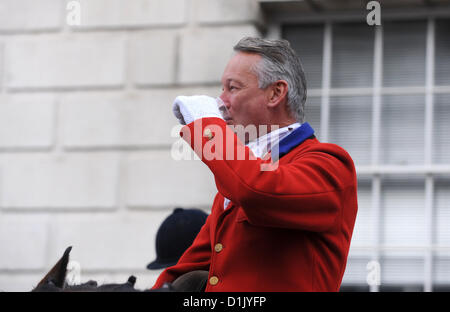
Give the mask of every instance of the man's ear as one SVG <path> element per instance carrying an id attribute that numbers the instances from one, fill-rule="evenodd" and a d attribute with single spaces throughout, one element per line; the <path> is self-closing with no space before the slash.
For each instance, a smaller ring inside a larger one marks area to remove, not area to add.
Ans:
<path id="1" fill-rule="evenodd" d="M 59 288 L 64 288 L 65 279 L 67 271 L 67 265 L 69 261 L 69 256 L 72 248 L 70 245 L 65 251 L 61 258 L 38 284 L 35 289 L 38 289 L 43 286 L 50 283 Z"/>
<path id="2" fill-rule="evenodd" d="M 269 95 L 268 107 L 272 108 L 276 107 L 286 99 L 287 99 L 288 87 L 288 83 L 284 80 L 279 80 L 269 86 L 270 90 Z"/>

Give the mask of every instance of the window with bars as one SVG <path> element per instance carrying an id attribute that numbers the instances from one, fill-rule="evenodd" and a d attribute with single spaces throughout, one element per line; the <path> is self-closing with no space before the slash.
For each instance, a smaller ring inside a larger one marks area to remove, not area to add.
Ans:
<path id="1" fill-rule="evenodd" d="M 336 143 L 346 149 L 354 160 L 358 175 L 358 200 L 359 208 L 346 270 L 342 285 L 351 290 L 369 289 L 367 282 L 367 263 L 372 260 L 379 261 L 381 284 L 369 286 L 371 291 L 408 290 L 422 290 L 427 291 L 449 289 L 450 285 L 450 36 L 450 19 L 431 19 L 387 21 L 373 28 L 365 23 L 335 22 L 293 25 L 282 25 L 281 36 L 289 41 L 301 58 L 307 79 L 308 95 L 306 106 L 306 120 L 312 125 L 321 141 Z"/>

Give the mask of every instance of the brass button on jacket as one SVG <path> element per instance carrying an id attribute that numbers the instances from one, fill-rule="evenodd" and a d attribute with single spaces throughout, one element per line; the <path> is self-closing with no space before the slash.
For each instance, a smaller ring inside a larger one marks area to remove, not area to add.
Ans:
<path id="1" fill-rule="evenodd" d="M 211 139 L 213 138 L 213 134 L 211 130 L 212 129 L 206 128 L 203 133 L 204 137 L 208 137 L 206 138 Z"/>
<path id="2" fill-rule="evenodd" d="M 223 247 L 224 246 L 220 243 L 218 243 L 214 246 L 214 250 L 217 252 L 218 252 L 222 251 Z"/>
<path id="3" fill-rule="evenodd" d="M 209 279 L 209 283 L 214 286 L 214 285 L 218 284 L 219 280 L 218 277 L 214 276 L 213 276 Z"/>

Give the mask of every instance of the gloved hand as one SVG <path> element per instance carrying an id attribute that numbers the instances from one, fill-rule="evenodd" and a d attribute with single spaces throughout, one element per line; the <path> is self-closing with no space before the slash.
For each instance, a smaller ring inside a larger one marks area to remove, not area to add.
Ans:
<path id="1" fill-rule="evenodd" d="M 206 117 L 217 117 L 223 119 L 223 118 L 218 108 L 218 106 L 215 98 L 203 95 L 197 95 L 193 96 L 177 96 L 173 104 L 173 111 L 175 116 L 179 121 L 183 125 L 188 124 L 198 119 Z"/>

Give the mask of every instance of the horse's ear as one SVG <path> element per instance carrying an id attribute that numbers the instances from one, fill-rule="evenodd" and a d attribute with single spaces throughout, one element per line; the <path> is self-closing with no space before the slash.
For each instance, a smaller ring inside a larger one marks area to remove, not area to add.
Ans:
<path id="1" fill-rule="evenodd" d="M 36 290 L 45 285 L 51 284 L 59 288 L 63 288 L 65 283 L 65 279 L 67 271 L 67 265 L 69 261 L 69 255 L 72 248 L 70 245 L 65 251 L 63 256 L 61 258 L 38 284 L 35 289 Z"/>

